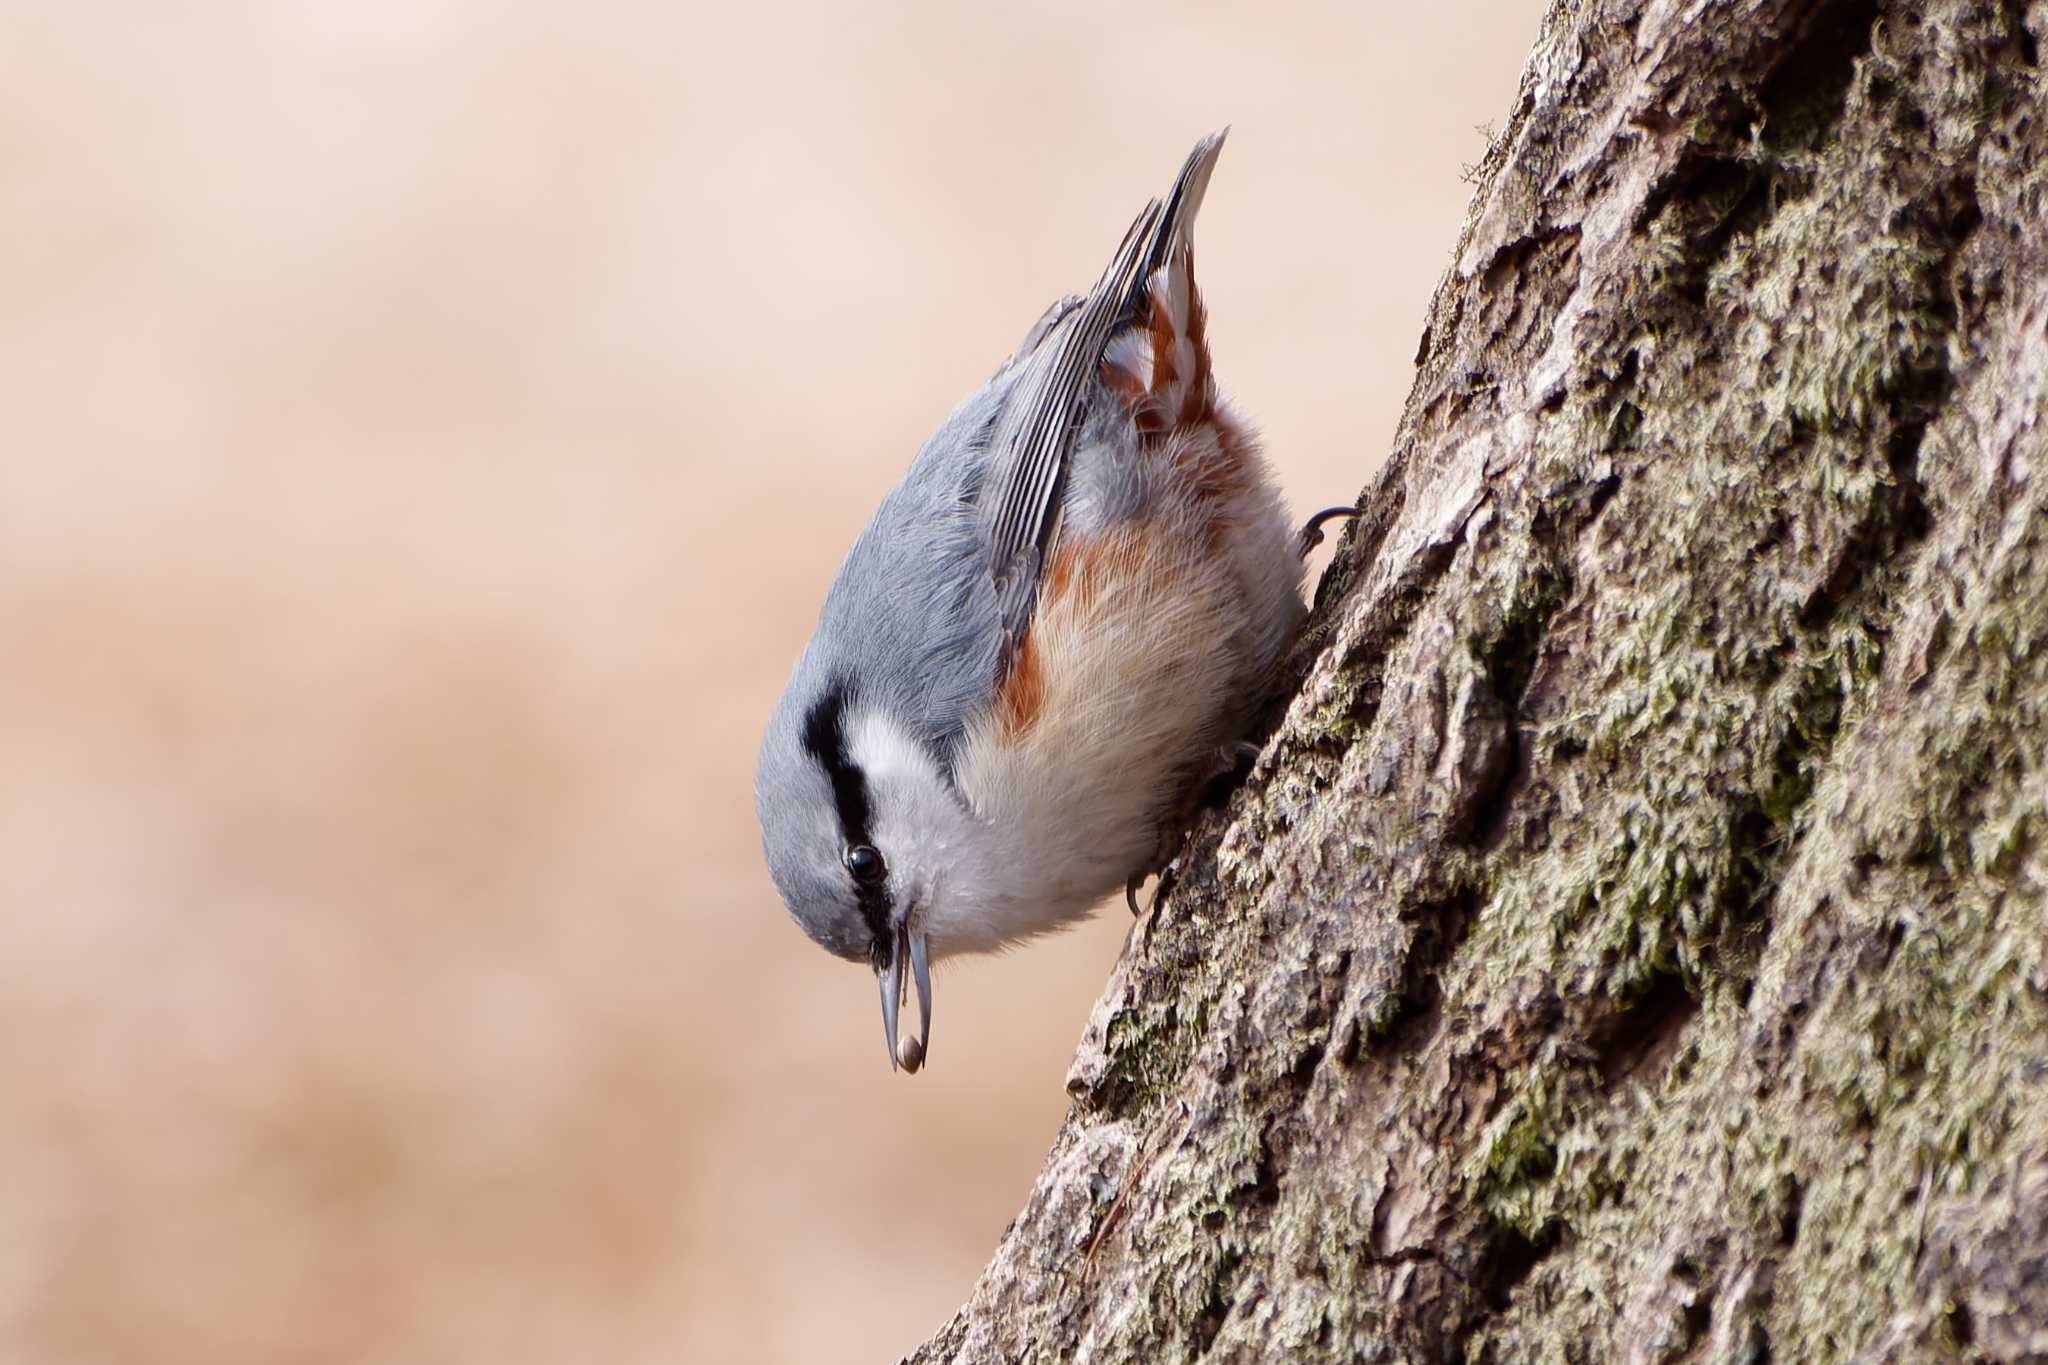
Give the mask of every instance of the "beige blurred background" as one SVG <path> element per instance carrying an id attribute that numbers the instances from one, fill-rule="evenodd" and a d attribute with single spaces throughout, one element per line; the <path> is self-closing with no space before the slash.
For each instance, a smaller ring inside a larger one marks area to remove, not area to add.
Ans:
<path id="1" fill-rule="evenodd" d="M 815 951 L 789 923 L 761 867 L 750 793 L 754 742 L 835 563 L 879 495 L 949 405 L 987 374 L 1051 297 L 1092 280 L 1130 218 L 1204 130 L 1235 124 L 1198 236 L 1221 377 L 1259 419 L 1298 509 L 1349 498 L 1391 436 L 1428 294 L 1448 257 L 1487 124 L 1505 117 L 1538 16 L 1536 0 L 1175 6 L 556 5 L 475 0 L 270 0 L 241 4 L 0 3 L 0 1360 L 14 1362 L 865 1361 L 907 1350 L 964 1298 L 1064 1113 L 1063 1069 L 1127 924 L 1120 909 L 1062 940 L 941 974 L 933 1069 L 912 1080 L 886 1070 L 870 975 Z"/>

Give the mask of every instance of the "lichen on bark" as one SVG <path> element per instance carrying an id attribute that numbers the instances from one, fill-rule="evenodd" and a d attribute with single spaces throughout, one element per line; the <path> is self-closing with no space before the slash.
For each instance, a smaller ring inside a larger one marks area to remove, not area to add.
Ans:
<path id="1" fill-rule="evenodd" d="M 2048 95 L 2039 61 L 2048 3 L 1585 2 L 1552 9 L 1432 310 L 1401 432 L 1328 579 L 1300 654 L 1301 679 L 1247 784 L 1192 833 L 1176 890 L 1134 930 L 1073 1065 L 1074 1107 L 1032 1195 L 967 1306 L 914 1360 L 2014 1360 L 2048 1357 L 2048 487 Z"/>

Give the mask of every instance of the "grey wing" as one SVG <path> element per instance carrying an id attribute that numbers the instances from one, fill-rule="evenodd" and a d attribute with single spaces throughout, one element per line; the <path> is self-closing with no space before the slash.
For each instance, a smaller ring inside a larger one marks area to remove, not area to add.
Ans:
<path id="1" fill-rule="evenodd" d="M 1034 323 L 1016 349 L 998 368 L 990 381 L 992 385 L 999 385 L 1033 354 L 1041 342 L 1050 331 L 1085 301 L 1082 295 L 1068 294 L 1054 302 Z"/>
<path id="2" fill-rule="evenodd" d="M 989 443 L 993 467 L 1000 472 L 984 522 L 987 552 L 1007 652 L 1022 636 L 1032 612 L 1039 577 L 1057 531 L 1067 457 L 1090 400 L 1102 389 L 1096 378 L 1108 340 L 1143 312 L 1148 278 L 1189 233 L 1227 129 L 1200 142 L 1187 159 L 1165 203 L 1151 201 L 1135 219 L 1110 264 L 1089 294 L 1075 306 L 1064 300 L 1048 312 L 1013 363 L 1021 368 Z"/>

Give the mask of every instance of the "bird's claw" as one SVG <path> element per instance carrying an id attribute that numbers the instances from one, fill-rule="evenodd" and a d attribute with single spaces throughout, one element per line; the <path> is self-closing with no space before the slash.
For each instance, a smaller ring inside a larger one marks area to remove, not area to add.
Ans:
<path id="1" fill-rule="evenodd" d="M 1300 557 L 1305 558 L 1324 541 L 1325 534 L 1321 526 L 1330 520 L 1355 518 L 1363 509 L 1353 505 L 1327 508 L 1310 517 L 1300 532 L 1298 551 Z"/>
<path id="2" fill-rule="evenodd" d="M 1140 907 L 1137 891 L 1151 872 L 1141 871 L 1132 874 L 1126 882 L 1126 902 L 1134 919 L 1141 917 L 1148 911 L 1155 910 L 1177 880 L 1180 859 L 1174 858 L 1157 871 L 1157 880 L 1148 904 Z"/>

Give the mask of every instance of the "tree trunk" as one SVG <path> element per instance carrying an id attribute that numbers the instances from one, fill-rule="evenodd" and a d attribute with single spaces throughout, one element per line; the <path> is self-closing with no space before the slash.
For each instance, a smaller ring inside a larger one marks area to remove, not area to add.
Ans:
<path id="1" fill-rule="evenodd" d="M 1074 1109 L 973 1298 L 913 1360 L 2048 1360 L 2048 478 L 2048 93 L 2038 61 L 2048 1 L 1559 0 L 1529 63 L 1512 121 L 1488 155 L 1454 266 L 1436 294 L 1398 441 L 1321 592 L 1293 697 L 1246 786 L 1194 831 L 1178 888 L 1133 933 L 1072 1067 Z"/>

